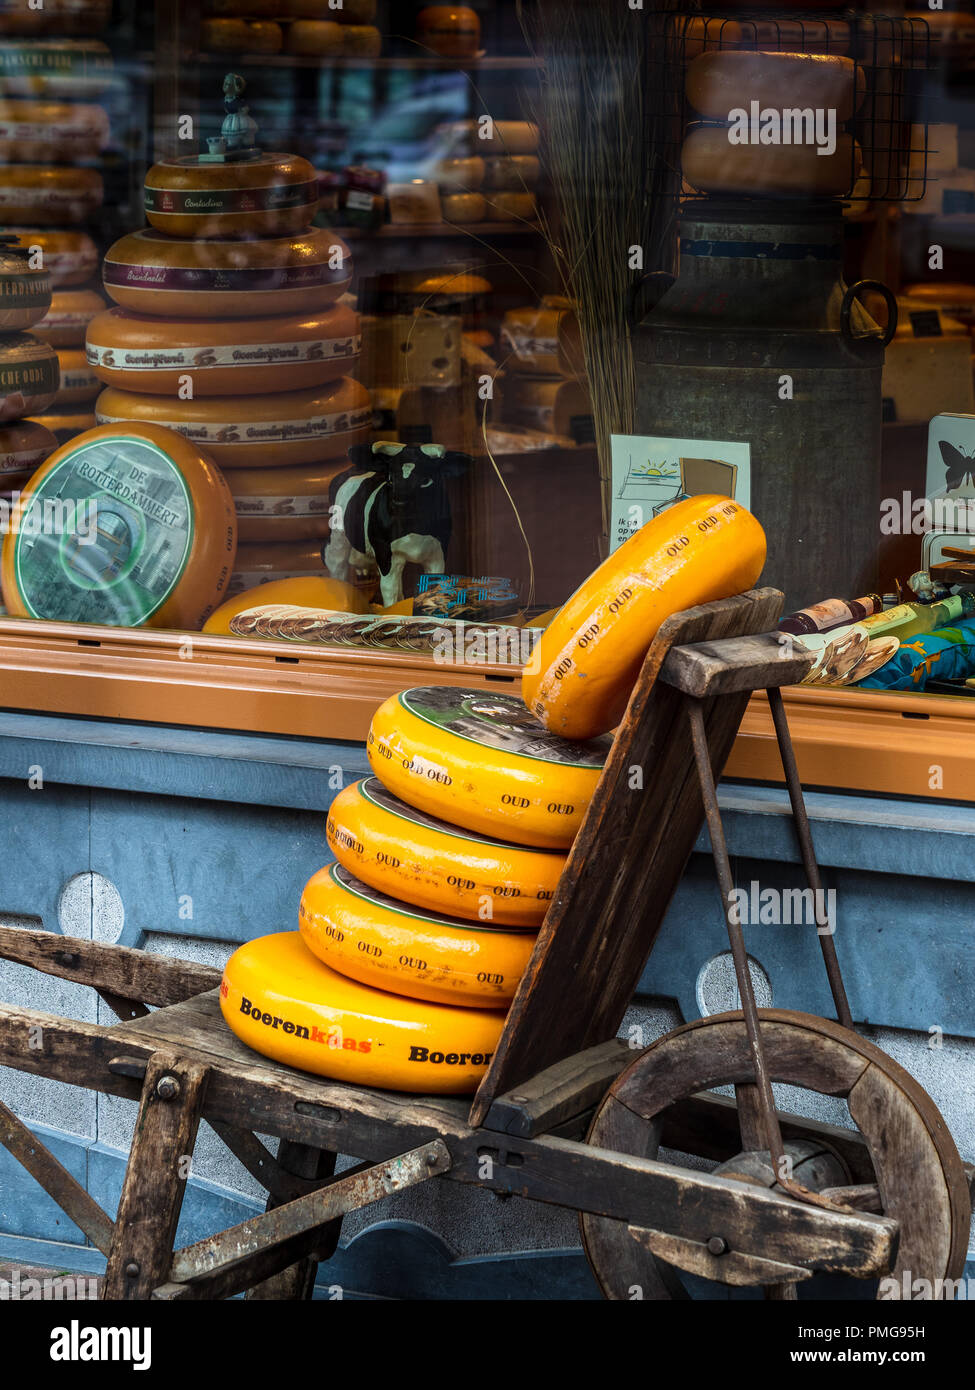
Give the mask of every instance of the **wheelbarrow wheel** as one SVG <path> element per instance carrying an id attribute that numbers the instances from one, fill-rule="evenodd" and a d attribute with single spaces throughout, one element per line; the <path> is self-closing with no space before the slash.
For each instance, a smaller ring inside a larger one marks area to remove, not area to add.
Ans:
<path id="1" fill-rule="evenodd" d="M 937 1107 L 920 1084 L 874 1044 L 833 1022 L 794 1011 L 759 1010 L 762 1035 L 771 1080 L 845 1099 L 849 1113 L 865 1142 L 873 1172 L 858 1173 L 858 1182 L 838 1185 L 835 1200 L 859 1210 L 876 1212 L 898 1220 L 900 1231 L 896 1262 L 881 1287 L 884 1297 L 946 1297 L 964 1269 L 972 1205 L 966 1174 L 953 1140 Z M 594 1146 L 644 1158 L 657 1158 L 665 1113 L 674 1103 L 726 1084 L 736 1086 L 742 1155 L 722 1165 L 721 1171 L 745 1181 L 767 1155 L 754 1152 L 764 1147 L 755 1104 L 754 1072 L 744 1020 L 738 1011 L 698 1020 L 668 1033 L 645 1051 L 619 1076 L 596 1111 L 586 1140 Z M 580 1220 L 587 1259 L 606 1298 L 670 1299 L 688 1297 L 674 1267 L 647 1247 L 647 1240 L 661 1248 L 650 1231 L 638 1236 L 627 1223 L 583 1213 Z M 720 1259 L 714 1259 L 708 1276 L 722 1280 Z M 829 1156 L 820 1155 L 821 1173 L 830 1171 Z M 769 1187 L 776 1182 L 769 1163 Z"/>

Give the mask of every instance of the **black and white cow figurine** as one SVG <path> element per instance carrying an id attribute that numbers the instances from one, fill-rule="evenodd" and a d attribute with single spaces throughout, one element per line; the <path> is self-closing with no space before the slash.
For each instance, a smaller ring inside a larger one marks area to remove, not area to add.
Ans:
<path id="1" fill-rule="evenodd" d="M 451 528 L 451 517 L 446 485 L 447 478 L 461 475 L 471 464 L 470 455 L 433 446 L 389 443 L 355 445 L 348 451 L 352 466 L 334 478 L 329 489 L 330 538 L 323 548 L 323 561 L 331 578 L 348 581 L 351 566 L 361 566 L 371 561 L 379 568 L 382 605 L 389 606 L 403 599 L 402 577 L 407 562 L 421 566 L 425 573 L 444 573 Z"/>

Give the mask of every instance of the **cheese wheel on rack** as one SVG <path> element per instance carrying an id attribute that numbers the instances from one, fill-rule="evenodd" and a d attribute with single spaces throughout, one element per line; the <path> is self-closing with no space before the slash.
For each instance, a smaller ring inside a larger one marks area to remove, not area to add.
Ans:
<path id="1" fill-rule="evenodd" d="M 488 218 L 491 221 L 510 222 L 515 221 L 533 221 L 537 215 L 537 207 L 535 195 L 529 192 L 492 192 L 487 198 Z"/>
<path id="2" fill-rule="evenodd" d="M 283 541 L 325 538 L 329 533 L 329 487 L 334 477 L 349 466 L 346 458 L 294 468 L 274 466 L 277 456 L 272 456 L 264 468 L 225 469 L 225 478 L 234 497 L 240 539 L 244 541 Z"/>
<path id="3" fill-rule="evenodd" d="M 286 52 L 299 55 L 324 56 L 341 54 L 343 46 L 343 27 L 332 20 L 296 20 L 288 26 L 286 42 Z"/>
<path id="4" fill-rule="evenodd" d="M 89 410 L 48 412 L 33 418 L 29 423 L 35 423 L 53 435 L 59 446 L 94 428 L 97 423 L 94 413 Z"/>
<path id="5" fill-rule="evenodd" d="M 89 363 L 83 349 L 59 349 L 57 353 L 60 370 L 60 382 L 54 405 L 56 411 L 66 410 L 70 412 L 71 408 L 93 401 L 101 389 L 101 384 Z"/>
<path id="6" fill-rule="evenodd" d="M 455 825 L 520 844 L 557 849 L 567 849 L 582 822 L 611 744 L 607 738 L 579 744 L 555 737 L 512 695 L 455 687 L 419 687 L 388 698 L 373 717 L 367 741 L 367 754 L 374 773 L 392 793 L 412 806 Z"/>
<path id="7" fill-rule="evenodd" d="M 204 50 L 212 52 L 257 53 L 278 54 L 283 45 L 283 32 L 280 25 L 274 21 L 258 20 L 252 21 L 235 18 L 221 18 L 204 19 L 201 25 L 201 45 Z"/>
<path id="8" fill-rule="evenodd" d="M 765 563 L 766 543 L 763 529 L 752 513 L 727 497 L 696 495 L 667 509 L 631 536 L 573 593 L 544 632 L 522 677 L 522 692 L 526 705 L 550 731 L 567 738 L 588 738 L 614 728 L 621 719 L 647 651 L 662 622 L 676 612 L 747 591 L 757 580 Z"/>
<path id="9" fill-rule="evenodd" d="M 503 1010 L 466 1008 L 409 999 L 360 984 L 333 971 L 310 952 L 297 931 L 258 938 L 237 949 L 225 965 L 219 1004 L 225 1021 L 233 1033 L 256 1052 L 297 1068 L 355 1085 L 426 1094 L 459 1094 L 473 1092 L 484 1075 L 502 1032 Z"/>
<path id="10" fill-rule="evenodd" d="M 150 425 L 94 428 L 56 450 L 33 476 L 4 542 L 0 569 L 4 602 L 11 615 L 124 626 L 148 626 L 196 630 L 221 600 L 234 563 L 237 530 L 229 491 L 213 461 L 182 437 Z M 59 528 L 25 524 L 52 506 L 59 507 Z"/>
<path id="11" fill-rule="evenodd" d="M 0 159 L 9 163 L 71 163 L 95 158 L 109 142 L 108 116 L 102 107 L 92 104 L 75 104 L 0 98 Z"/>
<path id="12" fill-rule="evenodd" d="M 475 147 L 479 152 L 503 155 L 523 155 L 536 153 L 539 142 L 538 126 L 528 121 L 495 120 L 492 127 L 481 128 L 477 122 L 473 123 L 475 127 L 478 142 Z"/>
<path id="13" fill-rule="evenodd" d="M 581 335 L 574 306 L 570 300 L 557 296 L 544 296 L 539 306 L 525 306 L 507 311 L 502 322 L 501 339 L 505 354 L 511 353 L 511 368 L 546 376 L 581 376 L 584 371 Z"/>
<path id="14" fill-rule="evenodd" d="M 93 169 L 48 165 L 20 164 L 0 166 L 0 221 L 11 223 L 39 223 L 49 225 L 69 225 L 89 219 L 101 206 L 103 198 L 103 182 L 100 174 Z"/>
<path id="15" fill-rule="evenodd" d="M 440 56 L 461 59 L 475 58 L 479 51 L 481 34 L 479 18 L 475 10 L 465 6 L 443 5 L 431 5 L 421 9 L 416 18 L 416 34 L 418 43 Z"/>
<path id="16" fill-rule="evenodd" d="M 417 907 L 388 896 L 354 877 L 339 863 L 323 868 L 305 886 L 299 909 L 299 927 L 306 947 L 329 967 L 350 978 L 393 993 L 443 1004 L 492 1009 L 509 1004 L 534 946 L 535 933 L 530 930 L 512 931 Z"/>
<path id="17" fill-rule="evenodd" d="M 0 40 L 0 95 L 46 97 L 69 100 L 89 100 L 108 87 L 113 75 L 113 62 L 110 50 L 102 41 L 85 39 L 34 39 L 28 42 L 13 40 Z"/>
<path id="18" fill-rule="evenodd" d="M 700 124 L 689 126 L 682 148 L 683 177 L 695 189 L 704 193 L 783 197 L 843 196 L 854 186 L 861 170 L 861 148 L 848 134 L 839 133 L 835 151 L 829 155 L 820 155 L 815 145 L 730 144 L 728 127 Z"/>
<path id="19" fill-rule="evenodd" d="M 459 156 L 440 160 L 435 167 L 435 176 L 442 190 L 470 192 L 479 190 L 484 183 L 488 161 L 478 156 Z"/>
<path id="20" fill-rule="evenodd" d="M 536 155 L 509 155 L 490 158 L 486 162 L 486 187 L 503 191 L 530 191 L 536 186 L 540 173 L 540 163 Z"/>
<path id="21" fill-rule="evenodd" d="M 374 26 L 366 25 L 343 24 L 342 29 L 342 52 L 344 57 L 377 57 L 381 55 L 382 39 L 379 29 Z"/>
<path id="22" fill-rule="evenodd" d="M 57 290 L 52 296 L 51 305 L 46 315 L 34 327 L 33 331 L 39 338 L 55 347 L 83 347 L 88 324 L 97 315 L 105 310 L 105 301 L 92 289 Z"/>
<path id="23" fill-rule="evenodd" d="M 223 603 L 204 624 L 203 632 L 213 635 L 231 635 L 230 622 L 234 617 L 250 608 L 270 604 L 308 607 L 333 611 L 364 613 L 368 611 L 368 605 L 362 593 L 352 585 L 322 575 L 271 580 L 237 593 Z M 238 561 L 242 551 L 238 547 Z"/>
<path id="24" fill-rule="evenodd" d="M 100 261 L 98 247 L 87 233 L 64 229 L 16 228 L 2 227 L 0 235 L 16 235 L 20 246 L 27 249 L 34 263 L 48 275 L 53 289 L 60 289 L 83 283 L 97 273 Z"/>
<path id="25" fill-rule="evenodd" d="M 178 237 L 276 237 L 308 229 L 318 205 L 318 181 L 313 166 L 302 157 L 281 153 L 265 153 L 254 159 L 215 164 L 201 164 L 194 155 L 159 162 L 150 167 L 144 185 L 144 204 L 147 220 L 156 230 Z"/>
<path id="26" fill-rule="evenodd" d="M 441 194 L 441 207 L 444 222 L 462 224 L 478 223 L 488 219 L 488 204 L 484 196 L 478 193 L 466 193 L 452 192 Z"/>
<path id="27" fill-rule="evenodd" d="M 104 383 L 132 390 L 172 396 L 190 379 L 194 396 L 270 393 L 317 386 L 341 376 L 353 367 L 360 353 L 359 316 L 343 303 L 317 313 L 246 320 L 158 319 L 115 307 L 100 314 L 87 325 L 87 357 Z"/>
<path id="28" fill-rule="evenodd" d="M 325 834 L 330 850 L 349 873 L 375 889 L 422 908 L 489 925 L 538 929 L 555 892 L 566 858 L 556 851 L 530 848 L 471 833 L 416 809 L 391 794 L 376 777 L 358 781 L 337 794 L 328 811 Z"/>
<path id="29" fill-rule="evenodd" d="M 503 417 L 506 422 L 556 435 L 574 437 L 576 428 L 586 417 L 592 417 L 592 403 L 586 386 L 581 382 L 560 377 L 551 379 L 513 373 L 504 378 Z"/>
<path id="30" fill-rule="evenodd" d="M 313 228 L 298 235 L 241 241 L 209 239 L 183 240 L 145 229 L 120 238 L 105 255 L 104 282 L 108 294 L 123 307 L 139 313 L 176 318 L 253 318 L 257 316 L 312 313 L 336 301 L 351 285 L 352 265 L 349 249 L 332 230 Z"/>
<path id="31" fill-rule="evenodd" d="M 340 8 L 334 8 L 330 0 L 288 0 L 285 7 L 288 15 L 293 19 L 308 19 L 331 20 L 346 25 L 371 25 L 375 21 L 377 9 L 377 0 L 342 0 Z"/>
<path id="32" fill-rule="evenodd" d="M 702 53 L 689 65 L 686 81 L 686 97 L 695 110 L 705 118 L 727 122 L 733 109 L 748 109 L 753 100 L 761 107 L 826 109 L 834 111 L 837 125 L 845 124 L 860 105 L 865 91 L 863 71 L 849 57 L 796 52 L 730 50 Z"/>
<path id="33" fill-rule="evenodd" d="M 0 337 L 0 422 L 14 421 L 44 411 L 55 401 L 59 380 L 58 360 L 53 348 L 27 333 L 15 333 Z"/>
<path id="34" fill-rule="evenodd" d="M 306 390 L 258 395 L 206 397 L 186 401 L 107 387 L 98 398 L 95 409 L 99 424 L 117 424 L 130 420 L 161 425 L 181 433 L 207 451 L 221 468 L 265 468 L 271 454 L 279 467 L 306 465 L 326 459 L 344 458 L 350 446 L 368 439 L 371 422 L 371 401 L 366 389 L 351 378 L 342 379 Z"/>
<path id="35" fill-rule="evenodd" d="M 19 332 L 30 328 L 44 318 L 50 307 L 51 299 L 51 281 L 47 271 L 37 266 L 35 259 L 13 247 L 0 247 L 0 333 Z"/>
<path id="36" fill-rule="evenodd" d="M 8 476 L 32 475 L 57 446 L 57 440 L 51 431 L 33 421 L 26 419 L 0 425 L 0 482 Z"/>

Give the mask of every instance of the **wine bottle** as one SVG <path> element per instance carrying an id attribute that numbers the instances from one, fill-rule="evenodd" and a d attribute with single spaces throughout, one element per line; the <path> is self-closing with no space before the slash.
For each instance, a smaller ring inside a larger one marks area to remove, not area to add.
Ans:
<path id="1" fill-rule="evenodd" d="M 969 592 L 963 592 L 940 601 L 928 604 L 906 602 L 864 619 L 862 625 L 871 638 L 892 634 L 902 640 L 933 631 L 970 614 L 975 610 L 975 599 Z"/>
<path id="2" fill-rule="evenodd" d="M 825 632 L 837 627 L 851 624 L 881 611 L 883 599 L 875 593 L 864 597 L 848 601 L 836 597 L 794 612 L 780 621 L 778 630 L 798 635 Z"/>

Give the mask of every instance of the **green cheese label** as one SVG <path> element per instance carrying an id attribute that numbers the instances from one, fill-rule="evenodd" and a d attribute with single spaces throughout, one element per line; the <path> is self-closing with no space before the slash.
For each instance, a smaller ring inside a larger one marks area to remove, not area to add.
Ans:
<path id="1" fill-rule="evenodd" d="M 193 508 L 187 484 L 172 458 L 149 442 L 122 434 L 79 446 L 59 462 L 32 492 L 17 530 L 14 561 L 16 586 L 29 613 L 36 618 L 138 627 L 164 604 L 182 575 L 190 553 L 193 536 Z"/>

